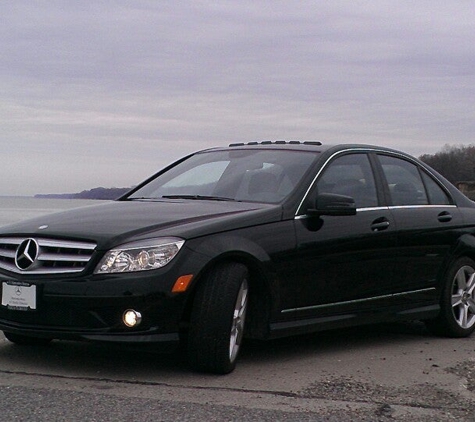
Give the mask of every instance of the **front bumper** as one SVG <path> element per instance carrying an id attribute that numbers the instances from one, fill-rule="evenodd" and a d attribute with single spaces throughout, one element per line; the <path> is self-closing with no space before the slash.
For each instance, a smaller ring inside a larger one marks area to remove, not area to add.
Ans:
<path id="1" fill-rule="evenodd" d="M 167 272 L 145 272 L 102 276 L 53 278 L 44 277 L 33 280 L 20 279 L 0 274 L 0 294 L 3 294 L 3 285 L 21 282 L 25 286 L 35 286 L 35 309 L 20 309 L 0 304 L 0 330 L 23 335 L 55 339 L 78 340 L 169 348 L 175 347 L 179 341 L 179 333 L 186 304 L 187 293 L 171 294 L 171 287 L 175 279 Z M 134 309 L 142 314 L 142 321 L 138 326 L 130 328 L 123 323 L 123 314 L 126 309 Z"/>

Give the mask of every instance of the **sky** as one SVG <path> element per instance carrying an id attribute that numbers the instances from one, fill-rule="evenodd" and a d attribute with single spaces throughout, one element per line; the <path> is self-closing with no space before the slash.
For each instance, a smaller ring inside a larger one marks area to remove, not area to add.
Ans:
<path id="1" fill-rule="evenodd" d="M 417 156 L 439 152 L 445 145 L 475 145 L 475 2 L 470 0 L 359 0 L 337 1 L 247 0 L 231 1 L 105 0 L 89 1 L 63 0 L 2 0 L 0 6 L 0 195 L 33 195 L 39 193 L 72 193 L 96 187 L 127 187 L 135 185 L 175 159 L 199 149 L 265 139 L 319 140 L 326 144 L 361 143 L 388 146 Z"/>

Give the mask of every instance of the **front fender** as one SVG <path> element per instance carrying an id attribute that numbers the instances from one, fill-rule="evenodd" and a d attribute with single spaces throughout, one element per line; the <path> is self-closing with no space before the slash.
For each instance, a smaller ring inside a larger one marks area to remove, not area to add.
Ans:
<path id="1" fill-rule="evenodd" d="M 197 286 L 210 268 L 219 262 L 228 261 L 237 261 L 245 264 L 249 268 L 251 285 L 254 290 L 255 311 L 262 320 L 258 323 L 259 333 L 255 337 L 263 337 L 266 330 L 264 327 L 265 323 L 279 315 L 281 305 L 279 269 L 285 267 L 286 259 L 290 253 L 294 252 L 296 247 L 295 229 L 292 221 L 282 221 L 262 226 L 248 228 L 244 230 L 232 231 L 190 240 L 185 244 L 195 256 L 199 257 L 200 265 L 199 271 L 195 276 L 190 287 L 190 303 L 193 299 L 194 293 Z"/>

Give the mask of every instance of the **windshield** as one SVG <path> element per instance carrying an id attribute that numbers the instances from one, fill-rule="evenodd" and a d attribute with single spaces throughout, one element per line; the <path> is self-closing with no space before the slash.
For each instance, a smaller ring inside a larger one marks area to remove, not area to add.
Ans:
<path id="1" fill-rule="evenodd" d="M 150 199 L 171 198 L 225 200 L 276 203 L 282 202 L 295 188 L 316 157 L 316 153 L 284 150 L 251 150 L 217 151 L 209 151 L 197 153 L 163 173 L 132 194 L 128 199 Z"/>

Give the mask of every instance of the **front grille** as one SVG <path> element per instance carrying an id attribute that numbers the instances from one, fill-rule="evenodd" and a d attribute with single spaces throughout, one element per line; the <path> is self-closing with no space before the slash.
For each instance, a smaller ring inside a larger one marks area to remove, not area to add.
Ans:
<path id="1" fill-rule="evenodd" d="M 4 237 L 0 239 L 0 268 L 4 269 L 11 272 L 22 274 L 51 274 L 74 273 L 82 271 L 89 261 L 97 244 L 85 242 L 64 240 L 57 240 L 41 238 L 30 238 L 38 243 L 38 252 L 33 264 L 26 270 L 19 269 L 14 261 L 19 247 L 24 241 L 30 239 L 23 237 Z"/>

